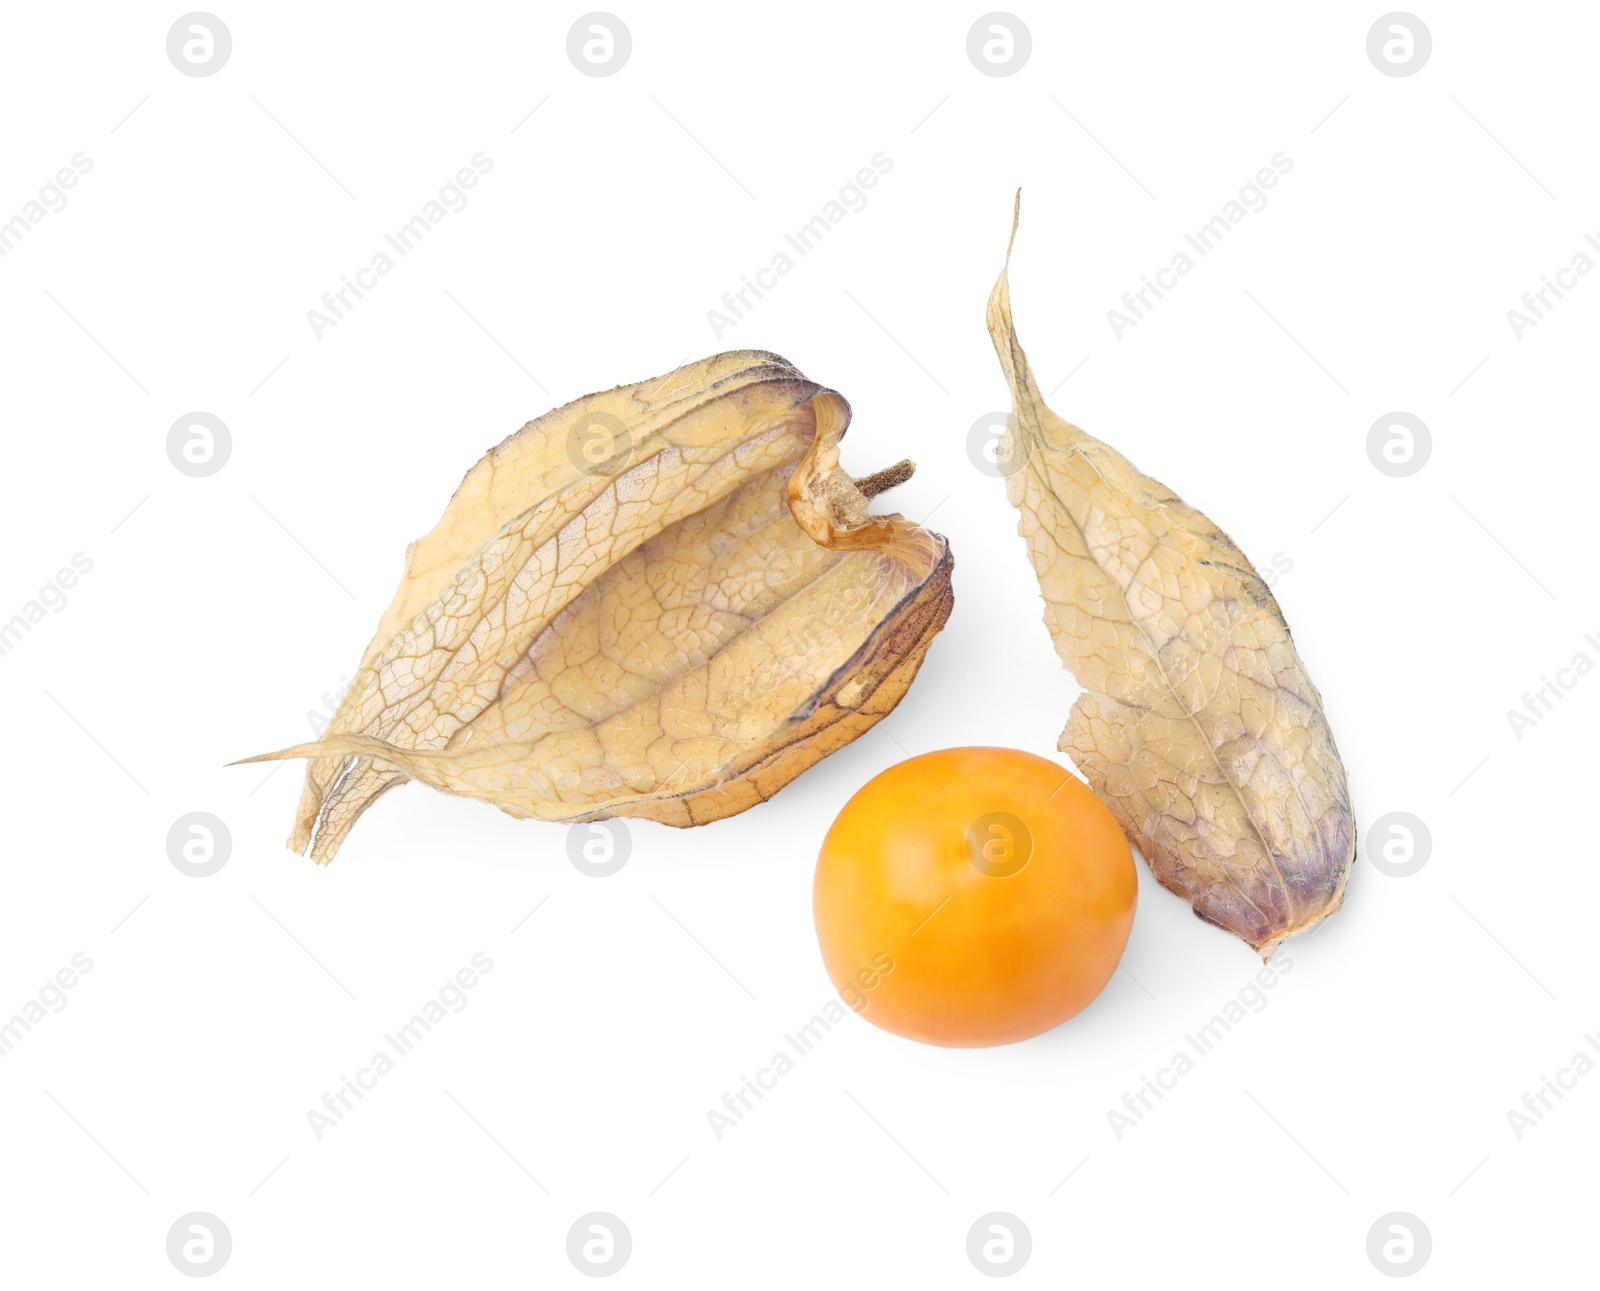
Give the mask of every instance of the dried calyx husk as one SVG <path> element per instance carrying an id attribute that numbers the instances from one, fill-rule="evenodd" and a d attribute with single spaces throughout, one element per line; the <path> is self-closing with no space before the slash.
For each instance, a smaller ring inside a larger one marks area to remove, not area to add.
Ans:
<path id="1" fill-rule="evenodd" d="M 1046 406 L 1013 327 L 1007 270 L 1003 270 L 988 302 L 987 323 L 1015 405 L 999 455 L 1045 602 L 1045 619 L 1060 657 L 1083 688 L 1059 740 L 1165 886 L 1187 899 L 1201 918 L 1235 933 L 1266 957 L 1286 937 L 1311 927 L 1340 907 L 1357 843 L 1345 773 L 1317 691 L 1303 666 L 1273 593 L 1238 546 L 1213 522 L 1107 445 L 1059 418 Z"/>
<path id="2" fill-rule="evenodd" d="M 409 779 L 493 803 L 516 817 L 572 822 L 628 815 L 689 827 L 751 808 L 885 716 L 905 692 L 953 605 L 947 540 L 896 515 L 870 514 L 870 496 L 910 477 L 910 461 L 855 481 L 839 466 L 839 442 L 851 419 L 848 402 L 771 353 L 724 352 L 654 379 L 585 397 L 534 420 L 490 450 L 465 476 L 436 527 L 408 548 L 403 580 L 322 738 L 253 759 L 310 758 L 289 847 L 326 864 L 358 818 L 382 793 Z"/>

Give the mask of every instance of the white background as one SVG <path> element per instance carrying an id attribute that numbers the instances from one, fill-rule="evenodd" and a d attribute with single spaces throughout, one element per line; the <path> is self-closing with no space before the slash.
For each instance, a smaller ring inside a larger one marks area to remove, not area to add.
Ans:
<path id="1" fill-rule="evenodd" d="M 1015 76 L 980 76 L 965 51 L 980 5 L 851 3 L 620 8 L 634 52 L 616 76 L 580 76 L 565 53 L 577 7 L 227 5 L 233 56 L 213 77 L 180 76 L 164 51 L 177 6 L 10 7 L 0 52 L 0 221 L 12 217 L 80 151 L 94 168 L 0 263 L 5 458 L 0 619 L 19 612 L 77 551 L 94 567 L 0 663 L 8 725 L 0 1017 L 14 1012 L 79 951 L 94 967 L 0 1063 L 0 1265 L 7 1286 L 178 1286 L 165 1233 L 187 1211 L 219 1215 L 235 1246 L 215 1285 L 587 1286 L 565 1254 L 567 1228 L 587 1210 L 620 1215 L 635 1244 L 617 1286 L 980 1286 L 965 1233 L 985 1211 L 1020 1216 L 1034 1245 L 1014 1285 L 1383 1285 L 1365 1238 L 1386 1211 L 1420 1216 L 1434 1244 L 1416 1285 L 1464 1286 L 1588 1276 L 1600 1073 L 1588 1076 L 1518 1141 L 1505 1115 L 1600 1030 L 1593 958 L 1592 675 L 1519 741 L 1505 715 L 1600 632 L 1591 566 L 1597 280 L 1588 278 L 1518 340 L 1505 314 L 1597 232 L 1595 13 L 1591 6 L 1429 7 L 1433 57 L 1415 76 L 1382 76 L 1365 54 L 1379 5 L 1022 6 L 1034 52 Z M 396 583 L 405 544 L 432 526 L 459 477 L 487 446 L 558 402 L 742 346 L 775 349 L 855 405 L 845 463 L 859 474 L 910 454 L 920 467 L 892 504 L 951 538 L 956 611 L 900 709 L 757 810 L 701 830 L 634 825 L 631 863 L 600 881 L 567 862 L 564 832 L 411 786 L 380 801 L 327 870 L 283 850 L 302 766 L 223 768 L 230 759 L 297 741 L 352 669 Z M 1406 810 L 1430 827 L 1432 858 L 1409 879 L 1357 862 L 1347 902 L 1250 1016 L 1120 1142 L 1106 1116 L 1256 973 L 1256 957 L 1141 874 L 1141 903 L 1124 966 L 1094 1006 L 1051 1035 L 997 1051 L 921 1048 L 850 1018 L 719 1142 L 705 1114 L 830 998 L 811 927 L 811 867 L 826 823 L 865 779 L 914 752 L 979 742 L 1052 753 L 1076 687 L 1054 658 L 1004 488 L 968 461 L 968 427 L 1007 399 L 982 319 L 1020 184 L 1025 204 L 1012 277 L 1018 328 L 1053 405 L 1211 514 L 1261 566 L 1291 561 L 1275 587 L 1340 741 L 1361 825 Z M 318 1142 L 305 1115 L 478 951 L 495 967 L 419 1049 Z M 470 199 L 320 340 L 305 316 L 479 151 L 494 163 Z M 746 318 L 717 338 L 705 314 L 881 151 L 894 169 Z M 1281 151 L 1294 169 L 1142 322 L 1116 339 L 1105 315 Z M 225 468 L 196 480 L 167 462 L 167 429 L 193 409 L 220 416 L 234 439 Z M 1434 448 L 1420 473 L 1390 479 L 1367 460 L 1367 429 L 1393 409 L 1423 418 Z M 191 810 L 223 818 L 234 842 L 222 872 L 198 880 L 168 862 L 166 831 Z"/>

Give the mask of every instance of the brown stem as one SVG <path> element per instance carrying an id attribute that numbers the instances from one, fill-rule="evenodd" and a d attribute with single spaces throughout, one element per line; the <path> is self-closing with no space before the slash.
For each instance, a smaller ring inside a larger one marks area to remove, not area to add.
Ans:
<path id="1" fill-rule="evenodd" d="M 855 486 L 864 497 L 870 499 L 910 479 L 916 470 L 915 463 L 908 459 L 904 459 L 899 462 L 855 481 Z"/>

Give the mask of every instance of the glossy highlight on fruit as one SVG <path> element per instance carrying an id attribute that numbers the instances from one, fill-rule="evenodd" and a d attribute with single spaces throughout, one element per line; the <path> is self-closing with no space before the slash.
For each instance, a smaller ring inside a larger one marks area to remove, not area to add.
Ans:
<path id="1" fill-rule="evenodd" d="M 814 913 L 821 953 L 830 978 L 852 1009 L 888 1032 L 927 1043 L 959 1048 L 1014 1043 L 1048 1031 L 1087 1007 L 1109 981 L 1129 937 L 1137 898 L 1137 876 L 1127 840 L 1112 814 L 1083 783 L 1059 765 L 1030 753 L 1004 748 L 966 747 L 919 755 L 879 774 L 850 799 L 824 837 L 814 880 Z"/>

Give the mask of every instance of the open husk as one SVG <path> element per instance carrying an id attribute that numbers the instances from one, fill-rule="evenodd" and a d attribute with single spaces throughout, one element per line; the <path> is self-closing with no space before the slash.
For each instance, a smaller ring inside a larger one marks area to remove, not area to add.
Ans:
<path id="1" fill-rule="evenodd" d="M 326 864 L 378 796 L 409 779 L 494 804 L 517 817 L 570 822 L 630 815 L 688 827 L 751 808 L 884 717 L 905 692 L 951 608 L 951 556 L 945 539 L 896 515 L 871 515 L 869 496 L 910 476 L 909 462 L 855 482 L 839 465 L 839 442 L 850 421 L 848 403 L 771 353 L 722 353 L 648 381 L 589 396 L 545 414 L 491 449 L 466 475 L 437 526 L 408 549 L 404 575 L 331 722 L 318 740 L 261 756 L 311 759 L 288 846 Z"/>

